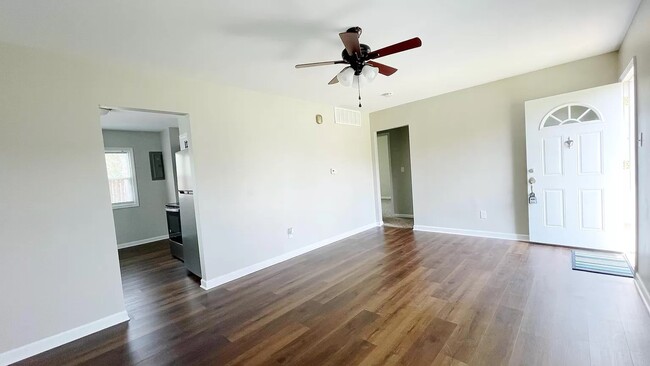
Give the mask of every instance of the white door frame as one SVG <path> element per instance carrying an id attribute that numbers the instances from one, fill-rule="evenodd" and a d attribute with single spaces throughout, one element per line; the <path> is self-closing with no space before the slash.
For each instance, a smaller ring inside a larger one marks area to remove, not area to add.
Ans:
<path id="1" fill-rule="evenodd" d="M 392 164 L 391 155 L 390 134 L 390 130 L 385 130 L 383 131 L 377 131 L 376 136 L 378 142 L 380 135 L 387 137 L 388 154 L 389 178 L 388 176 L 391 195 L 391 204 L 393 207 L 393 214 L 395 211 L 395 205 L 393 185 L 392 176 Z M 380 201 L 381 199 L 381 178 L 379 187 L 380 193 Z M 383 216 L 383 202 L 379 202 L 382 206 L 382 218 Z M 378 156 L 378 169 L 379 167 L 379 154 Z M 378 151 L 378 143 L 377 144 L 377 153 Z"/>
<path id="2" fill-rule="evenodd" d="M 371 143 L 373 163 L 373 175 L 374 175 L 376 216 L 377 222 L 380 226 L 383 225 L 381 198 L 381 186 L 379 176 L 379 160 L 378 143 L 377 138 L 379 134 L 387 132 L 390 130 L 405 127 L 409 128 L 409 156 L 411 160 L 411 176 L 413 176 L 412 152 L 411 137 L 411 130 L 410 126 L 407 122 L 406 124 L 401 124 L 377 130 L 371 128 Z M 412 189 L 413 211 L 413 215 L 414 221 L 416 216 L 415 192 Z M 391 191 L 393 188 L 391 176 Z M 413 184 L 411 182 L 412 187 L 413 189 Z"/>
<path id="3" fill-rule="evenodd" d="M 638 266 L 639 238 L 639 176 L 638 167 L 639 145 L 639 141 L 642 141 L 642 132 L 640 136 L 638 124 L 638 85 L 636 56 L 633 56 L 619 78 L 619 82 L 633 81 L 634 90 L 633 101 L 633 107 L 631 111 L 632 122 L 632 126 L 636 140 L 633 142 L 634 146 L 633 152 L 634 158 L 634 166 L 632 167 L 635 175 L 634 204 L 635 226 L 635 237 L 634 242 L 635 257 L 634 270 L 636 273 Z"/>
<path id="4" fill-rule="evenodd" d="M 189 133 L 191 140 L 191 125 L 189 113 L 156 110 L 139 108 L 111 106 L 101 104 L 97 106 L 100 109 L 105 109 L 122 111 L 143 112 L 166 114 L 185 119 L 188 125 Z M 199 215 L 199 204 L 200 189 L 195 187 L 194 192 L 195 208 L 194 206 L 197 230 L 200 262 L 202 267 L 202 270 L 205 271 L 205 258 Z M 207 289 L 204 286 L 206 279 L 202 277 L 201 282 L 201 288 Z M 119 249 L 116 240 L 115 247 L 115 251 L 116 255 L 119 255 Z M 115 227 L 113 216 L 111 213 L 111 225 Z M 193 159 L 192 164 L 192 171 L 195 172 L 195 163 Z M 104 151 L 103 136 L 100 140 L 102 141 L 101 146 L 102 151 Z M 101 116 L 99 113 L 97 122 L 101 125 Z M 119 268 L 121 282 L 123 281 L 121 268 Z M 108 179 L 105 175 L 106 185 L 108 188 Z M 109 206 L 110 204 L 110 196 L 109 198 Z"/>

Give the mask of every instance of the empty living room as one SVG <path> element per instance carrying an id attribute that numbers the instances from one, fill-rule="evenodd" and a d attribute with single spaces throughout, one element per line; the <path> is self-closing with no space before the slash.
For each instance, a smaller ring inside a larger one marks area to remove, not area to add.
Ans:
<path id="1" fill-rule="evenodd" d="M 488 365 L 650 365 L 650 84 L 650 0 L 326 1 L 225 1 L 7 0 L 0 2 L 0 187 L 7 203 L 0 218 L 0 365 Z"/>

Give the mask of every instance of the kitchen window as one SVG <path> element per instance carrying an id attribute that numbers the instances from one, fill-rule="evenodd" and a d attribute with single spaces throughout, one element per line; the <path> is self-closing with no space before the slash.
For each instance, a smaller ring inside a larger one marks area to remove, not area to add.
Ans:
<path id="1" fill-rule="evenodd" d="M 113 209 L 135 207 L 139 206 L 138 197 L 136 176 L 135 172 L 134 155 L 132 148 L 110 148 L 105 150 L 105 157 L 109 186 L 111 201 Z"/>

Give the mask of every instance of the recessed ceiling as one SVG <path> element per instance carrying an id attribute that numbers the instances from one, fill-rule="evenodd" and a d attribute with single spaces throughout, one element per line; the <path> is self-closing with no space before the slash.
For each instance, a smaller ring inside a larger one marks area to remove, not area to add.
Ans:
<path id="1" fill-rule="evenodd" d="M 161 113 L 125 110 L 113 109 L 108 114 L 99 116 L 102 129 L 111 130 L 140 131 L 147 131 L 154 132 L 161 131 L 170 127 L 178 127 L 178 117 L 173 115 Z"/>
<path id="2" fill-rule="evenodd" d="M 363 30 L 361 41 L 375 49 L 416 36 L 424 41 L 421 48 L 382 58 L 378 61 L 400 69 L 391 77 L 380 76 L 362 91 L 364 109 L 372 111 L 559 64 L 617 50 L 641 0 L 556 0 L 534 1 L 508 0 L 474 1 L 425 0 L 419 1 L 270 1 L 158 0 L 154 1 L 22 0 L 0 1 L 0 41 L 54 50 L 140 66 L 160 68 L 187 77 L 206 79 L 253 89 L 338 105 L 356 105 L 356 89 L 326 83 L 341 69 L 340 65 L 298 70 L 293 67 L 298 63 L 338 59 L 343 48 L 337 33 L 353 26 L 361 26 Z M 394 93 L 390 99 L 380 96 L 388 90 Z"/>

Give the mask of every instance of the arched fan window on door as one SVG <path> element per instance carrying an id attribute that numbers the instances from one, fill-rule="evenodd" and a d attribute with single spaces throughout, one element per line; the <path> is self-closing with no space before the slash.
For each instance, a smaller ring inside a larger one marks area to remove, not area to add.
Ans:
<path id="1" fill-rule="evenodd" d="M 588 106 L 577 104 L 568 104 L 555 108 L 545 116 L 540 127 L 542 128 L 558 126 L 575 123 L 596 122 L 600 122 L 603 120 L 596 110 Z"/>

